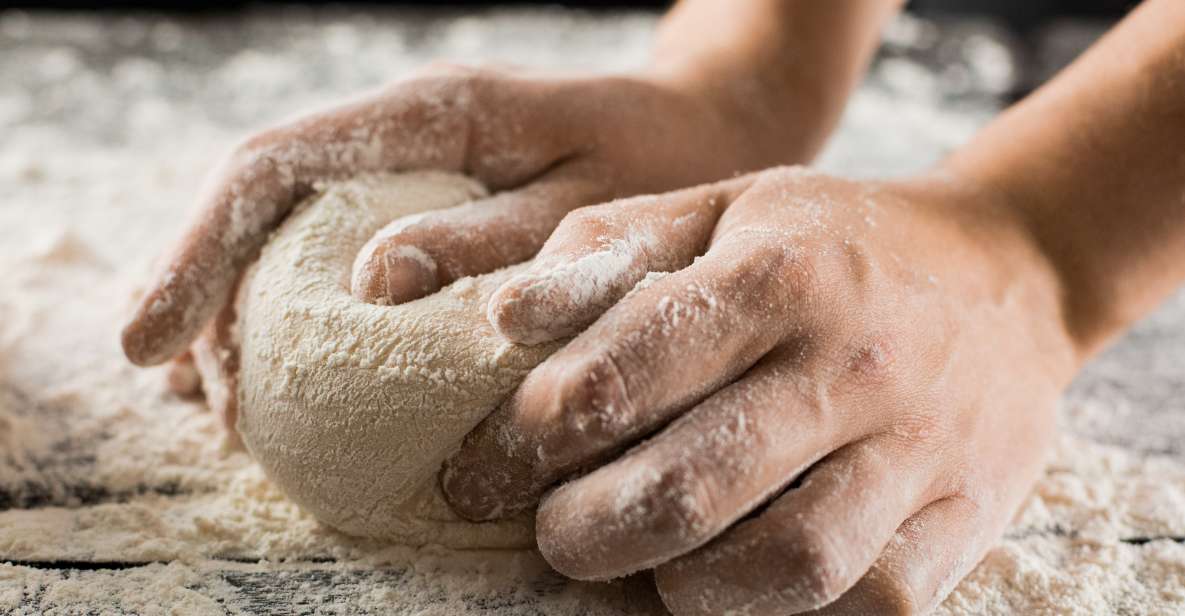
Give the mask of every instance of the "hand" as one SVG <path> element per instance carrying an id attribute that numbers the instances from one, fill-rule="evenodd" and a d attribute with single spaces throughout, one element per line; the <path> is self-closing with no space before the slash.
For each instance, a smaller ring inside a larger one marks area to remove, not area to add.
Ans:
<path id="1" fill-rule="evenodd" d="M 1059 278 L 1010 205 L 949 175 L 893 183 L 853 182 L 784 167 L 708 186 L 581 209 L 568 216 L 545 246 L 536 269 L 509 281 L 491 299 L 490 318 L 511 339 L 533 341 L 568 334 L 596 316 L 585 307 L 614 305 L 581 334 L 530 374 L 510 401 L 479 425 L 442 473 L 442 486 L 458 513 L 479 521 L 531 507 L 540 498 L 536 533 L 542 554 L 560 572 L 579 579 L 607 579 L 654 566 L 661 597 L 675 614 L 843 612 L 884 613 L 926 611 L 975 565 L 1005 527 L 1038 475 L 1054 428 L 1054 404 L 1080 360 L 1062 319 Z M 674 271 L 621 299 L 650 270 Z"/>
<path id="2" fill-rule="evenodd" d="M 379 170 L 448 169 L 472 175 L 496 193 L 490 198 L 394 224 L 369 246 L 355 277 L 355 293 L 367 301 L 397 303 L 427 294 L 459 277 L 485 272 L 531 257 L 565 213 L 576 207 L 621 195 L 658 191 L 725 177 L 740 170 L 757 168 L 779 158 L 805 158 L 805 148 L 763 136 L 740 113 L 731 112 L 669 79 L 628 76 L 569 78 L 531 77 L 501 70 L 442 67 L 353 103 L 251 137 L 224 162 L 202 197 L 200 214 L 179 243 L 123 333 L 124 351 L 135 364 L 157 364 L 180 354 L 226 301 L 241 271 L 252 260 L 269 232 L 318 181 Z"/>

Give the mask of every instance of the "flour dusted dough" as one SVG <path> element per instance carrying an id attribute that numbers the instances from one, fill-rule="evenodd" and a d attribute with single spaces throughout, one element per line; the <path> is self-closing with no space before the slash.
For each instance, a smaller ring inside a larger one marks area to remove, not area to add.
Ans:
<path id="1" fill-rule="evenodd" d="M 443 500 L 435 478 L 443 460 L 456 449 L 464 435 L 511 393 L 527 372 L 556 348 L 552 345 L 525 347 L 510 344 L 495 333 L 484 316 L 488 297 L 522 266 L 459 281 L 432 296 L 398 306 L 378 306 L 361 302 L 349 294 L 350 269 L 356 253 L 377 230 L 398 217 L 455 205 L 485 193 L 480 185 L 461 176 L 434 171 L 393 175 L 371 175 L 330 185 L 288 219 L 263 250 L 259 263 L 241 287 L 238 300 L 241 347 L 238 430 L 246 446 L 276 484 L 324 523 L 350 534 L 386 538 L 412 544 L 438 543 L 455 547 L 518 547 L 534 543 L 530 519 L 493 523 L 471 523 L 454 516 Z"/>

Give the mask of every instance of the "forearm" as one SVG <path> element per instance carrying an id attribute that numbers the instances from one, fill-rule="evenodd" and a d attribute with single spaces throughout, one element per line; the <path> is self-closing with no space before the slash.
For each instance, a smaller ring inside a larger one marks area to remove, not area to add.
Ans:
<path id="1" fill-rule="evenodd" d="M 1000 192 L 1014 206 L 1063 280 L 1063 303 L 1068 329 L 1084 357 L 1094 353 L 1108 340 L 1150 310 L 1185 279 L 1185 2 L 1179 0 L 1149 0 L 1052 82 L 1002 116 L 948 162 L 949 169 Z"/>
<path id="2" fill-rule="evenodd" d="M 904 0 L 834 0 L 826 2 L 811 0 L 682 0 L 663 21 L 658 34 L 653 73 L 708 98 L 741 121 L 753 132 L 755 146 L 764 148 L 769 165 L 806 162 L 817 153 L 840 116 L 849 93 L 858 82 L 877 45 L 881 27 L 901 6 Z"/>

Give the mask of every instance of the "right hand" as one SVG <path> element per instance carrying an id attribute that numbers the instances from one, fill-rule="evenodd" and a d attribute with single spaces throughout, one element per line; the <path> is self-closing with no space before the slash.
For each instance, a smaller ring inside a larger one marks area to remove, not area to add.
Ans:
<path id="1" fill-rule="evenodd" d="M 441 169 L 465 173 L 484 183 L 495 194 L 475 202 L 395 222 L 377 235 L 357 263 L 353 293 L 366 301 L 395 304 L 424 296 L 461 277 L 485 273 L 532 257 L 568 210 L 621 196 L 656 192 L 719 179 L 738 172 L 805 157 L 815 144 L 785 144 L 749 119 L 672 80 L 640 76 L 534 77 L 501 70 L 439 67 L 362 99 L 261 133 L 245 141 L 224 162 L 201 199 L 201 210 L 174 249 L 121 336 L 125 354 L 137 365 L 159 364 L 181 354 L 228 299 L 243 269 L 254 259 L 269 233 L 318 182 L 366 172 Z"/>
<path id="2" fill-rule="evenodd" d="M 674 614 L 887 614 L 927 612 L 978 562 L 1005 528 L 1042 470 L 1055 427 L 1056 400 L 1083 360 L 1064 315 L 1065 278 L 1043 249 L 1021 207 L 1002 194 L 943 169 L 932 175 L 898 181 L 856 182 L 798 168 L 780 168 L 709 185 L 581 209 L 566 218 L 529 268 L 506 281 L 489 299 L 490 321 L 516 343 L 577 336 L 531 371 L 512 396 L 471 432 L 440 474 L 442 491 L 459 515 L 475 521 L 502 519 L 537 506 L 535 526 L 540 553 L 561 574 L 584 580 L 612 579 L 651 568 L 664 602 Z M 671 272 L 639 287 L 649 271 Z"/>

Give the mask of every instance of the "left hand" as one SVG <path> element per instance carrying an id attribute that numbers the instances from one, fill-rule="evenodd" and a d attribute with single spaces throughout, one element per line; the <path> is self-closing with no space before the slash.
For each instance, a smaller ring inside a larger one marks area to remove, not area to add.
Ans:
<path id="1" fill-rule="evenodd" d="M 441 475 L 444 490 L 459 513 L 477 521 L 510 514 L 538 503 L 537 533 L 540 551 L 557 570 L 577 579 L 607 579 L 654 567 L 661 597 L 675 614 L 842 612 L 885 613 L 925 611 L 935 606 L 992 546 L 1038 476 L 1054 429 L 1055 402 L 1080 360 L 1062 317 L 1060 279 L 1008 202 L 949 176 L 890 182 L 851 182 L 795 168 L 781 168 L 698 188 L 584 208 L 569 215 L 546 244 L 534 269 L 507 282 L 490 301 L 490 319 L 510 339 L 527 343 L 563 336 L 595 323 L 530 374 L 510 401 L 479 425 Z M 625 296 L 650 270 L 674 272 Z"/>

